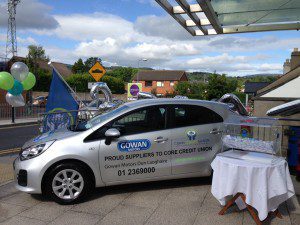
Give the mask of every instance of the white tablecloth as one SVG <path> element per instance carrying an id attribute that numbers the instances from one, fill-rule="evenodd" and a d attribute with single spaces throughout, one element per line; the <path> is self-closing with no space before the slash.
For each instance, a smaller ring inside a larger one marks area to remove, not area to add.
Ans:
<path id="1" fill-rule="evenodd" d="M 293 196 L 295 192 L 291 179 L 287 163 L 283 158 L 279 158 L 274 164 L 268 164 L 244 160 L 232 158 L 222 157 L 222 153 L 217 155 L 211 165 L 214 172 L 213 175 L 212 187 L 211 191 L 214 196 L 220 202 L 221 206 L 226 204 L 226 197 L 241 193 L 245 194 L 247 204 L 255 208 L 258 212 L 258 216 L 261 221 L 265 219 L 270 211 L 275 211 L 282 202 Z"/>

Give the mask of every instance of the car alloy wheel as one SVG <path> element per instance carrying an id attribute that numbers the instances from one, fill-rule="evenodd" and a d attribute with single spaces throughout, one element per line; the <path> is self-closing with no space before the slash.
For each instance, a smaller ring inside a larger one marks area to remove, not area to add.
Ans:
<path id="1" fill-rule="evenodd" d="M 52 181 L 52 189 L 55 195 L 59 198 L 65 200 L 73 200 L 77 198 L 81 193 L 83 191 L 84 185 L 84 180 L 82 176 L 78 171 L 71 169 L 64 169 L 60 171 L 54 176 L 54 177 Z"/>

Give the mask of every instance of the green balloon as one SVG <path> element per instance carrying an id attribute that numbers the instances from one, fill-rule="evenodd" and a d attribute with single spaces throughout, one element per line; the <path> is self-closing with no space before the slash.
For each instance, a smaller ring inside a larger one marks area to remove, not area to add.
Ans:
<path id="1" fill-rule="evenodd" d="M 29 72 L 27 77 L 26 78 L 26 79 L 21 82 L 23 86 L 24 90 L 30 90 L 33 86 L 34 88 L 34 86 L 36 82 L 36 78 L 34 74 L 30 72 Z"/>
<path id="2" fill-rule="evenodd" d="M 11 89 L 14 85 L 14 79 L 12 75 L 10 73 L 6 72 L 0 72 L 0 88 L 6 90 L 7 90 Z"/>

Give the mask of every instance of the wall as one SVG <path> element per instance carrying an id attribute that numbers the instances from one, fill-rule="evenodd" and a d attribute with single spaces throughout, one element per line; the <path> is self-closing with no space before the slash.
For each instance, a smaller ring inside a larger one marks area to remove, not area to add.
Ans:
<path id="1" fill-rule="evenodd" d="M 6 104 L 7 103 L 5 98 L 7 93 L 7 91 L 0 89 L 0 104 Z M 24 98 L 24 99 L 26 103 L 26 91 L 23 91 L 22 94 Z"/>
<path id="2" fill-rule="evenodd" d="M 0 104 L 6 103 L 5 97 L 7 92 L 8 91 L 5 91 L 1 89 L 0 90 Z"/>
<path id="3" fill-rule="evenodd" d="M 264 97 L 270 97 L 277 98 L 275 97 L 286 98 L 300 98 L 300 89 L 299 91 L 300 85 L 300 76 L 290 81 L 275 89 L 261 96 Z"/>
<path id="4" fill-rule="evenodd" d="M 276 106 L 286 103 L 288 101 L 274 101 L 258 100 L 254 100 L 254 116 L 261 117 L 267 117 L 266 112 L 270 109 Z M 282 131 L 284 134 L 284 130 L 290 129 L 289 128 L 289 126 L 300 126 L 300 121 L 280 121 L 280 125 L 282 125 Z M 289 137 L 283 134 L 282 139 L 282 143 L 281 148 L 283 156 L 287 156 L 288 148 L 288 139 Z M 286 117 L 284 118 L 293 119 L 300 119 L 300 114 L 296 114 L 296 115 Z M 277 118 L 281 118 L 279 117 L 274 117 Z"/>

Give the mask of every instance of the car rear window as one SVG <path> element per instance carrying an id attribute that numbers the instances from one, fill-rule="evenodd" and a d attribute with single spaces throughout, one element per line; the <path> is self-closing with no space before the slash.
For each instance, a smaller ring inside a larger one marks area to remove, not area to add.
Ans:
<path id="1" fill-rule="evenodd" d="M 218 114 L 212 110 L 202 106 L 190 105 L 178 105 L 180 106 L 175 106 L 172 108 L 171 117 L 171 127 L 173 128 L 180 127 L 197 125 L 214 123 L 218 123 L 223 122 L 223 118 Z"/>

